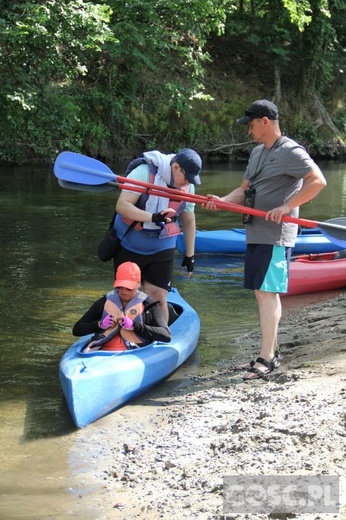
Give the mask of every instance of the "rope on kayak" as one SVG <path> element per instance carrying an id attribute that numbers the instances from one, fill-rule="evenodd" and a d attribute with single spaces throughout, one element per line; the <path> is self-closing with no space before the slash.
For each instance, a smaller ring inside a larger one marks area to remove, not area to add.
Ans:
<path id="1" fill-rule="evenodd" d="M 100 364 L 105 362 L 108 359 L 114 356 L 119 355 L 122 351 L 118 351 L 120 352 L 115 352 L 110 355 L 102 356 L 102 358 L 97 362 L 93 363 L 92 367 L 94 367 L 100 365 Z M 82 361 L 81 360 L 82 369 L 81 367 L 80 373 L 81 373 L 85 372 L 88 368 L 84 362 Z M 123 351 L 125 352 L 127 352 L 127 351 Z"/>

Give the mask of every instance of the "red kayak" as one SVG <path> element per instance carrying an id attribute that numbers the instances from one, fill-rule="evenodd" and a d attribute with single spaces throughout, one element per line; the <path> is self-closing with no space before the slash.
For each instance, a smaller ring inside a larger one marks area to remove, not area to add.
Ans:
<path id="1" fill-rule="evenodd" d="M 344 250 L 339 252 L 319 254 L 304 255 L 297 257 L 290 262 L 290 270 L 288 290 L 287 295 L 291 295 L 316 292 L 341 288 L 346 286 L 346 255 Z"/>

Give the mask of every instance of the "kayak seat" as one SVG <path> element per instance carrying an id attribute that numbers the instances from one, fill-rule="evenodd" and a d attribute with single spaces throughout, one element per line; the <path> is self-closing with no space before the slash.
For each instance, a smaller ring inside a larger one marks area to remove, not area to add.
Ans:
<path id="1" fill-rule="evenodd" d="M 346 258 L 346 250 L 341 250 L 339 251 L 335 254 L 334 259 L 339 259 Z"/>
<path id="2" fill-rule="evenodd" d="M 176 321 L 180 314 L 179 313 L 179 309 L 177 309 L 170 303 L 168 303 L 168 307 L 169 315 L 168 325 L 170 325 Z"/>

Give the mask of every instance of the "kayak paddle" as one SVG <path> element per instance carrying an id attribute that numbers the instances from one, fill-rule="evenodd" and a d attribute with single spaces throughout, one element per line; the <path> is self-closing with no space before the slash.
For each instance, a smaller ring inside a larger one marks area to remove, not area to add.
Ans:
<path id="1" fill-rule="evenodd" d="M 75 189 L 79 188 L 75 186 L 82 185 L 93 186 L 96 191 L 101 191 L 100 188 L 108 185 L 107 191 L 117 186 L 120 188 L 164 197 L 174 200 L 191 202 L 203 205 L 211 200 L 209 197 L 195 194 L 191 194 L 172 188 L 164 187 L 160 187 L 153 184 L 126 178 L 114 174 L 105 164 L 98 160 L 73 152 L 66 151 L 59 154 L 54 165 L 54 174 L 58 178 L 61 185 Z M 309 228 L 319 228 L 326 237 L 331 241 L 341 247 L 346 247 L 346 217 L 341 217 L 332 219 L 322 222 L 283 215 L 282 221 L 291 222 Z M 241 205 L 213 199 L 216 207 L 222 209 L 238 213 L 249 214 L 263 218 L 266 216 L 266 211 L 248 207 Z"/>
<path id="2" fill-rule="evenodd" d="M 79 191 L 94 192 L 96 191 L 101 193 L 102 192 L 106 192 L 111 191 L 118 187 L 118 184 L 114 183 L 114 186 L 110 183 L 105 184 L 97 186 L 91 186 L 84 184 L 72 182 L 64 180 L 58 179 L 58 181 L 59 185 L 65 188 L 66 188 Z"/>

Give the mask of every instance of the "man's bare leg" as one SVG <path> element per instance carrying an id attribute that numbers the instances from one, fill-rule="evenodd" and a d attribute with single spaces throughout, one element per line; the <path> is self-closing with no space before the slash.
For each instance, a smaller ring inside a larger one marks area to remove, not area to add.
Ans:
<path id="1" fill-rule="evenodd" d="M 282 313 L 282 308 L 279 294 L 265 291 L 255 290 L 255 295 L 257 300 L 261 333 L 261 346 L 259 356 L 268 362 L 272 361 L 274 357 L 277 344 L 277 337 L 279 324 Z M 264 373 L 268 372 L 268 368 L 259 363 L 255 363 L 254 368 L 259 370 Z M 251 379 L 257 377 L 254 373 L 249 372 L 248 374 L 245 374 L 244 379 Z"/>
<path id="2" fill-rule="evenodd" d="M 153 300 L 161 302 L 159 304 L 163 315 L 168 325 L 169 319 L 169 313 L 168 309 L 167 302 L 168 291 L 149 283 L 150 282 L 144 282 L 143 287 L 144 292 L 150 296 Z"/>

